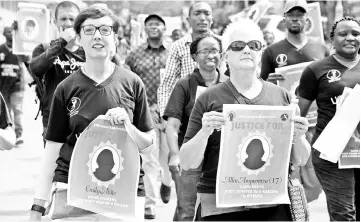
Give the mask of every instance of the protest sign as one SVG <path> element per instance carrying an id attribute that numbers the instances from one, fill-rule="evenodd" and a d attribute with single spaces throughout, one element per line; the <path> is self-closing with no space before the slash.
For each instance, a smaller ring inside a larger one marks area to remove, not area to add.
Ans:
<path id="1" fill-rule="evenodd" d="M 85 129 L 78 139 L 73 152 L 70 164 L 69 177 L 69 187 L 67 199 L 69 205 L 91 211 L 112 218 L 127 220 L 135 219 L 135 204 L 139 177 L 140 163 L 138 148 L 128 133 L 124 124 L 111 126 L 109 119 L 97 118 Z"/>
<path id="2" fill-rule="evenodd" d="M 285 66 L 280 68 L 276 68 L 274 72 L 284 75 L 285 80 L 277 80 L 277 85 L 278 85 L 288 90 L 291 94 L 291 95 L 296 97 L 295 92 L 299 85 L 299 82 L 303 71 L 308 65 L 312 63 L 313 62 L 303 62 L 305 63 L 294 64 L 296 65 Z M 309 126 L 311 126 L 312 127 L 316 125 L 317 121 L 317 106 L 316 101 L 313 101 L 306 116 L 309 122 Z"/>
<path id="3" fill-rule="evenodd" d="M 307 4 L 308 9 L 307 18 L 307 22 L 305 28 L 306 34 L 312 39 L 323 44 L 324 44 L 324 38 L 322 24 L 322 20 L 319 2 L 313 2 L 315 3 L 311 3 Z"/>
<path id="4" fill-rule="evenodd" d="M 45 43 L 49 42 L 49 35 L 50 17 L 50 13 L 44 4 L 26 3 L 20 2 L 18 5 L 19 9 L 17 13 L 16 19 L 18 24 L 18 28 L 13 34 L 13 53 L 18 54 L 31 55 L 34 48 L 41 43 Z"/>
<path id="5" fill-rule="evenodd" d="M 236 14 L 229 16 L 229 18 L 232 22 L 236 22 L 240 19 L 245 19 L 247 18 L 255 22 L 256 23 L 260 22 L 259 21 L 266 12 L 272 5 L 272 3 L 267 0 L 260 0 L 256 2 L 256 3 L 249 7 Z"/>
<path id="6" fill-rule="evenodd" d="M 289 165 L 294 125 L 291 119 L 295 112 L 295 106 L 275 106 L 245 105 L 235 104 L 229 105 L 225 104 L 223 107 L 223 112 L 227 119 L 225 125 L 222 127 L 220 153 L 217 175 L 216 186 L 216 201 L 217 207 L 227 207 L 246 206 L 270 204 L 289 204 L 290 202 L 287 189 Z"/>
<path id="7" fill-rule="evenodd" d="M 338 160 L 339 168 L 339 169 L 354 168 L 360 168 L 360 122 L 353 134 L 341 155 L 339 161 Z"/>
<path id="8" fill-rule="evenodd" d="M 321 153 L 320 157 L 329 161 L 335 163 L 339 160 L 341 155 L 347 146 L 357 127 L 360 121 L 360 86 L 358 83 L 349 93 L 349 94 L 344 100 L 341 106 L 337 110 L 333 118 L 329 121 L 327 125 L 312 146 L 316 149 Z M 337 101 L 343 100 L 339 97 L 335 100 Z"/>

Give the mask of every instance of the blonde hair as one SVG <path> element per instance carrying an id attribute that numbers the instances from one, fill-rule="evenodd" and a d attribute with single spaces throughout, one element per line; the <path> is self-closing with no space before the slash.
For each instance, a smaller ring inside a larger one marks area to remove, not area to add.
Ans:
<path id="1" fill-rule="evenodd" d="M 259 37 L 257 40 L 261 41 L 264 46 L 265 43 L 263 37 L 263 33 L 260 28 L 256 23 L 249 19 L 239 19 L 238 21 L 230 23 L 225 29 L 224 34 L 223 32 L 222 39 L 223 51 L 226 51 L 231 43 L 232 39 L 231 41 L 232 36 L 236 33 L 241 35 L 243 33 L 248 33 L 252 32 L 257 34 Z"/>

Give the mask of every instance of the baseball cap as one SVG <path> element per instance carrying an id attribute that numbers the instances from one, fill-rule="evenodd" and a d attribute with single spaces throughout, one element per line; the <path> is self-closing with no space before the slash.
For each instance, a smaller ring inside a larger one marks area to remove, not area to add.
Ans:
<path id="1" fill-rule="evenodd" d="M 165 26 L 166 25 L 164 20 L 163 19 L 163 18 L 158 15 L 154 14 L 151 14 L 145 18 L 144 24 L 148 23 L 146 22 L 153 18 L 155 18 L 162 22 Z"/>
<path id="2" fill-rule="evenodd" d="M 290 11 L 292 9 L 297 7 L 302 8 L 307 14 L 307 4 L 306 0 L 287 0 L 285 4 L 284 11 L 284 13 L 286 13 Z"/>

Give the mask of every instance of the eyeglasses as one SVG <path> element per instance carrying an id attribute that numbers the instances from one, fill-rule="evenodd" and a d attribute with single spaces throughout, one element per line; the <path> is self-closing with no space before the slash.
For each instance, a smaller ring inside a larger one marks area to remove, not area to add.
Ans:
<path id="1" fill-rule="evenodd" d="M 201 54 L 207 56 L 210 54 L 213 56 L 216 56 L 220 54 L 220 50 L 216 49 L 208 50 L 210 49 L 205 49 L 197 51 L 197 54 Z"/>
<path id="2" fill-rule="evenodd" d="M 112 26 L 104 25 L 97 27 L 93 25 L 86 25 L 82 26 L 85 36 L 86 35 L 94 35 L 97 30 L 99 30 L 100 34 L 105 36 L 109 36 L 112 32 L 113 27 Z"/>
<path id="3" fill-rule="evenodd" d="M 241 51 L 248 45 L 249 48 L 254 51 L 260 51 L 262 48 L 262 43 L 260 41 L 256 40 L 252 40 L 247 43 L 246 43 L 242 41 L 235 41 L 231 43 L 227 50 L 237 51 Z"/>

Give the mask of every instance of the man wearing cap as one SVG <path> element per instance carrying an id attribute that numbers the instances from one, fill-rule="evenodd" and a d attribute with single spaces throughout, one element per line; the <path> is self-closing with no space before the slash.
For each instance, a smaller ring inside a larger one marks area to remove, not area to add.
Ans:
<path id="1" fill-rule="evenodd" d="M 323 58 L 329 55 L 329 51 L 326 46 L 309 38 L 306 33 L 307 9 L 307 4 L 306 0 L 287 0 L 284 10 L 284 21 L 287 28 L 286 38 L 285 39 L 273 44 L 266 48 L 263 54 L 262 59 L 261 73 L 260 75 L 262 79 L 267 80 L 270 74 L 275 72 L 275 68 L 318 60 Z"/>
<path id="2" fill-rule="evenodd" d="M 274 82 L 277 80 L 284 80 L 284 77 L 275 73 L 275 68 L 313 61 L 321 59 L 329 55 L 329 51 L 325 45 L 319 42 L 314 41 L 307 36 L 306 31 L 307 12 L 308 8 L 306 0 L 287 0 L 284 9 L 284 21 L 287 28 L 286 38 L 285 39 L 271 45 L 266 48 L 262 56 L 261 64 L 261 71 L 260 75 L 262 79 Z M 315 128 L 314 126 L 309 128 L 306 134 L 307 141 L 311 142 Z M 320 184 L 313 186 L 313 191 L 319 190 L 316 193 L 320 194 L 321 190 Z M 305 167 L 313 167 L 311 159 L 310 158 Z M 297 175 L 304 184 L 305 182 L 302 178 L 302 171 L 301 175 Z M 300 169 L 296 169 L 295 172 L 299 172 Z M 318 178 L 312 177 L 316 180 Z M 311 125 L 313 120 L 310 121 Z M 312 198 L 311 196 L 306 198 Z"/>
<path id="3" fill-rule="evenodd" d="M 156 147 L 150 155 L 142 156 L 143 163 L 142 165 L 145 172 L 144 180 L 146 193 L 145 206 L 145 219 L 155 219 L 155 212 L 157 192 L 157 180 L 159 172 L 159 163 L 160 162 L 163 168 L 162 184 L 170 188 L 171 178 L 167 163 L 168 158 L 164 151 L 168 150 L 167 143 L 164 136 L 161 136 L 160 122 L 161 120 L 157 103 L 157 89 L 160 83 L 161 70 L 165 68 L 166 59 L 168 51 L 167 46 L 163 40 L 163 35 L 166 29 L 164 20 L 159 15 L 151 14 L 145 20 L 145 32 L 148 36 L 146 42 L 133 50 L 129 54 L 125 60 L 125 65 L 127 66 L 143 80 L 146 90 L 148 101 L 155 126 L 158 126 L 156 132 Z M 159 162 L 155 153 L 159 151 Z"/>

